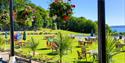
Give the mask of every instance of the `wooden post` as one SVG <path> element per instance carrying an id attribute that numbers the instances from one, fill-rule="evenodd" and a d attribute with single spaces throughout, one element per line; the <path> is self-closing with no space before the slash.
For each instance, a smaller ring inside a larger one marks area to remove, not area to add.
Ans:
<path id="1" fill-rule="evenodd" d="M 11 36 L 10 34 L 11 41 L 11 44 L 10 49 L 11 47 L 10 56 L 14 56 L 14 22 L 13 9 L 13 0 L 9 0 L 9 4 L 10 8 L 9 7 L 10 13 L 10 23 L 11 29 L 10 27 L 10 32 Z"/>
<path id="2" fill-rule="evenodd" d="M 98 45 L 99 55 L 99 63 L 106 63 L 106 39 L 105 26 L 105 0 L 98 0 L 98 43 L 99 47 Z"/>

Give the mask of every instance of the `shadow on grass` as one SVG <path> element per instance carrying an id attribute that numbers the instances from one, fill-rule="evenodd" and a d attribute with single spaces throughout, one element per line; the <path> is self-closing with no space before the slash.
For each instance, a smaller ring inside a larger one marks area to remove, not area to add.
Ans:
<path id="1" fill-rule="evenodd" d="M 40 50 L 49 50 L 49 48 L 40 48 L 42 49 L 37 49 Z"/>
<path id="2" fill-rule="evenodd" d="M 55 52 L 51 52 L 46 55 L 52 55 L 53 56 L 58 54 L 56 51 Z"/>
<path id="3" fill-rule="evenodd" d="M 80 48 L 82 46 L 76 46 L 76 48 Z"/>

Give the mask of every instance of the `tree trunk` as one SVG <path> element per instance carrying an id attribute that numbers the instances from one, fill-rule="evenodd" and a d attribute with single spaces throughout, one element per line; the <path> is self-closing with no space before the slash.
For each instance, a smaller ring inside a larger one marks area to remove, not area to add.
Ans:
<path id="1" fill-rule="evenodd" d="M 62 56 L 60 56 L 60 63 L 62 63 Z"/>
<path id="2" fill-rule="evenodd" d="M 35 56 L 35 51 L 33 51 L 33 56 Z"/>
<path id="3" fill-rule="evenodd" d="M 62 52 L 60 48 L 60 62 L 61 63 L 62 63 L 62 53 L 61 52 Z"/>

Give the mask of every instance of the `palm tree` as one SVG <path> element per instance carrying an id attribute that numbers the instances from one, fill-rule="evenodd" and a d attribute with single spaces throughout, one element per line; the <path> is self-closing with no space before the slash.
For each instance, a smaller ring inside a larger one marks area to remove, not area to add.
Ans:
<path id="1" fill-rule="evenodd" d="M 123 51 L 118 51 L 118 48 L 117 50 L 116 46 L 118 42 L 118 40 L 114 39 L 110 34 L 107 36 L 106 43 L 106 55 L 107 63 L 112 63 L 112 57 L 116 55 L 122 53 L 120 52 L 125 52 L 125 51 L 121 50 Z"/>
<path id="2" fill-rule="evenodd" d="M 60 58 L 60 63 L 62 63 L 62 60 L 63 56 L 68 49 L 69 51 L 69 48 L 72 48 L 72 42 L 71 44 L 72 40 L 67 36 L 62 35 L 59 31 L 57 38 L 57 42 L 59 46 L 59 50 L 58 50 Z"/>
<path id="3" fill-rule="evenodd" d="M 35 56 L 35 54 L 38 44 L 39 46 L 39 42 L 37 42 L 33 37 L 31 37 L 31 41 L 30 42 L 27 46 L 27 48 L 28 48 L 32 50 L 32 55 Z"/>

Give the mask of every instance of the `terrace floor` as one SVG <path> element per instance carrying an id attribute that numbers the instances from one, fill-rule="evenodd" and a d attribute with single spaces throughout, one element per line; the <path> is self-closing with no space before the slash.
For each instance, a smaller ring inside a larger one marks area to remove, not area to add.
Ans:
<path id="1" fill-rule="evenodd" d="M 9 61 L 9 52 L 1 52 L 0 50 L 0 58 L 2 58 L 2 60 L 6 63 Z M 32 61 L 32 63 L 38 63 L 40 62 Z M 16 57 L 18 57 L 17 55 Z"/>

